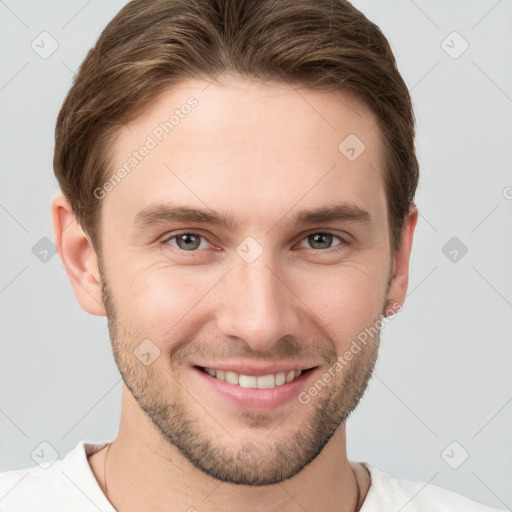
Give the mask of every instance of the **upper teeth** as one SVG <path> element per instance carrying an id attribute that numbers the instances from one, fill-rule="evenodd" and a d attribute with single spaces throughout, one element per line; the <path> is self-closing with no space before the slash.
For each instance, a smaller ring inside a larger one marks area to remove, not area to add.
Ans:
<path id="1" fill-rule="evenodd" d="M 260 376 L 250 376 L 241 374 L 231 371 L 216 370 L 211 368 L 205 368 L 206 373 L 213 377 L 223 380 L 231 384 L 239 385 L 246 388 L 272 388 L 290 382 L 302 374 L 302 370 L 292 370 L 288 373 L 282 372 Z"/>

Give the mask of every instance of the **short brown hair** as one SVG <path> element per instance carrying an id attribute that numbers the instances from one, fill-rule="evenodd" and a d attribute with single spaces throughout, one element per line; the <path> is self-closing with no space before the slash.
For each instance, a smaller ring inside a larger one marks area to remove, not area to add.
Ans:
<path id="1" fill-rule="evenodd" d="M 173 85 L 188 79 L 212 79 L 225 72 L 251 79 L 288 83 L 308 88 L 327 91 L 348 90 L 361 99 L 376 115 L 384 144 L 384 172 L 389 221 L 390 242 L 393 253 L 398 249 L 402 227 L 414 198 L 418 180 L 418 165 L 414 145 L 414 116 L 409 92 L 396 66 L 396 62 L 389 44 L 379 28 L 345 0 L 133 0 L 120 10 L 102 32 L 96 44 L 86 56 L 58 115 L 55 133 L 54 171 L 62 191 L 69 200 L 78 221 L 97 249 L 101 247 L 98 226 L 101 203 L 92 192 L 103 183 L 110 169 L 109 148 L 119 128 L 131 120 L 159 94 Z"/>

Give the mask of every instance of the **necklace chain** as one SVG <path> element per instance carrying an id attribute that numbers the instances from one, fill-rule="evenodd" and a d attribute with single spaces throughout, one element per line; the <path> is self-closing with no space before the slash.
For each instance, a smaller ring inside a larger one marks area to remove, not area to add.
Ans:
<path id="1" fill-rule="evenodd" d="M 108 453 L 112 444 L 111 441 L 108 445 L 104 460 L 104 474 L 105 492 L 107 499 L 111 502 L 108 492 L 107 478 L 106 473 L 106 461 Z M 361 496 L 361 491 L 359 483 L 354 471 L 351 467 L 355 480 L 356 480 L 357 492 L 356 504 L 353 512 L 359 512 L 360 508 L 359 504 Z M 115 511 L 117 512 L 117 510 L 114 506 Z"/>
<path id="2" fill-rule="evenodd" d="M 109 496 L 108 489 L 107 479 L 106 474 L 106 462 L 107 456 L 111 446 L 112 446 L 112 442 L 111 441 L 108 445 L 104 460 L 104 474 L 105 492 L 106 496 L 108 500 L 109 500 L 116 512 L 118 512 L 116 507 L 113 504 Z"/>

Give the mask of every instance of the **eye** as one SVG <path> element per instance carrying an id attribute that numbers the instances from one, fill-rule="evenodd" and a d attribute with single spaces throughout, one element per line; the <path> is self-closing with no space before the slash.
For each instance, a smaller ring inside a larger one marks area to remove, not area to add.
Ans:
<path id="1" fill-rule="evenodd" d="M 302 240 L 300 246 L 303 247 L 305 242 L 309 244 L 311 248 L 316 249 L 314 250 L 328 249 L 332 247 L 340 245 L 343 241 L 340 237 L 330 233 L 317 232 L 319 233 L 312 233 Z M 333 244 L 333 239 L 336 239 L 340 242 Z"/>
<path id="2" fill-rule="evenodd" d="M 197 249 L 203 249 L 208 248 L 210 244 L 203 236 L 196 233 L 188 232 L 184 232 L 173 236 L 164 241 L 166 243 L 184 251 L 194 251 Z"/>

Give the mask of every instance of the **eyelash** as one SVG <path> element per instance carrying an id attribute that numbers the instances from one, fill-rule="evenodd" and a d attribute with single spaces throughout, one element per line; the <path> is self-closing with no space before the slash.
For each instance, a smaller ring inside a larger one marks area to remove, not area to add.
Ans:
<path id="1" fill-rule="evenodd" d="M 347 240 L 336 234 L 328 231 L 314 231 L 305 235 L 299 242 L 302 242 L 311 236 L 319 234 L 331 236 L 339 240 L 339 243 L 324 249 L 320 249 L 308 248 L 311 250 L 319 253 L 321 252 L 328 253 L 340 250 L 348 244 Z M 182 231 L 164 239 L 162 243 L 169 246 L 169 242 L 176 239 L 180 236 L 186 234 L 198 236 L 203 240 L 204 240 L 211 244 L 205 236 L 193 231 Z M 181 253 L 188 253 L 188 254 L 200 252 L 202 249 L 184 250 L 176 246 L 170 246 L 175 250 L 179 251 Z"/>

